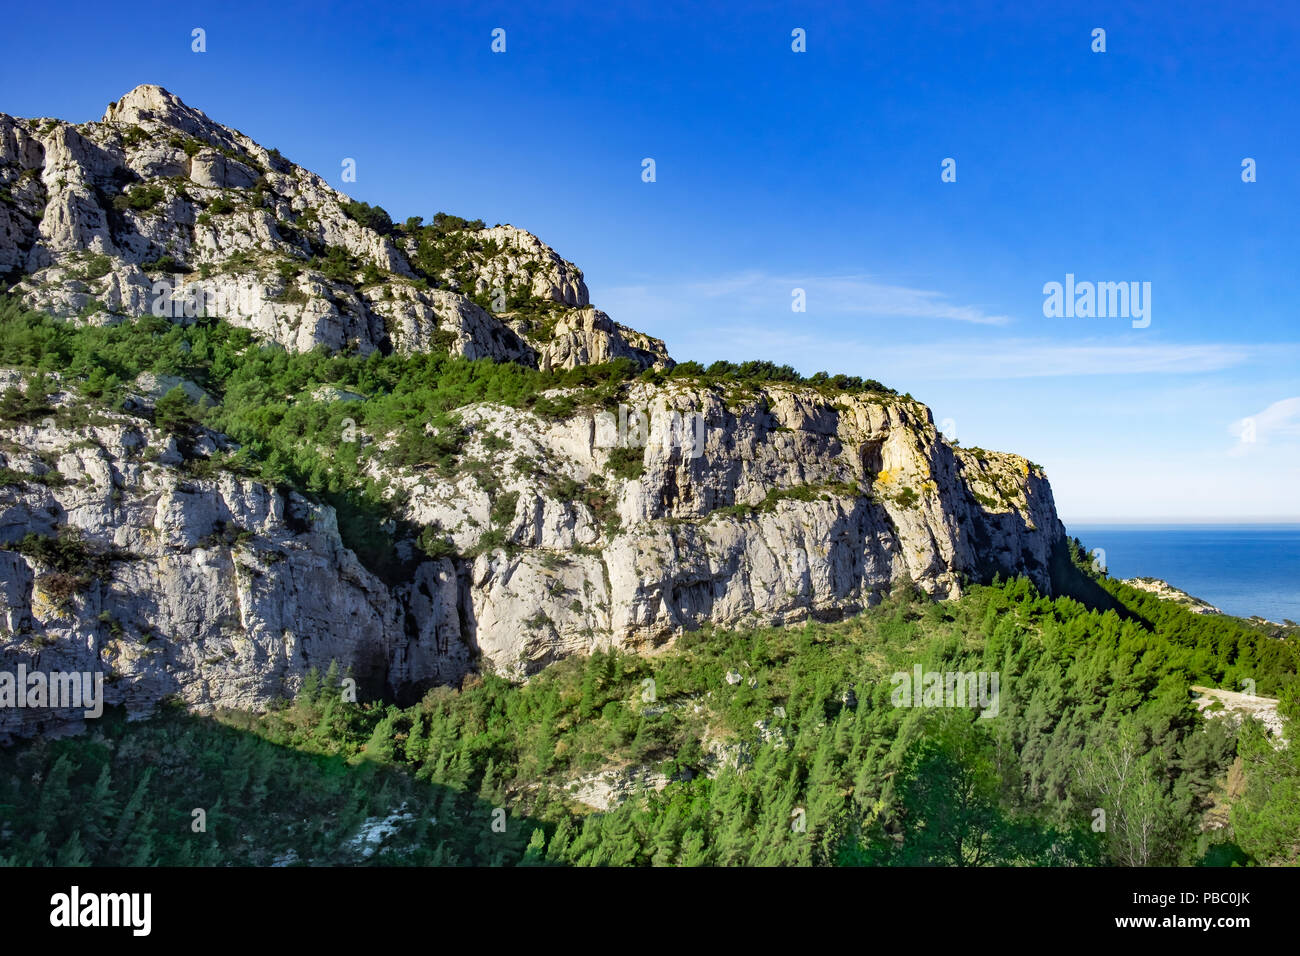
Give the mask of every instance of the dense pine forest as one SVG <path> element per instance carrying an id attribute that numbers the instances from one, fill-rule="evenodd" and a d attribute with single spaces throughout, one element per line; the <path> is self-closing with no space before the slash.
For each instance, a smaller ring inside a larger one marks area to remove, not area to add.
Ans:
<path id="1" fill-rule="evenodd" d="M 1289 728 L 1300 715 L 1295 637 L 1225 616 L 1202 616 L 1089 571 L 1076 541 L 1068 572 L 1095 609 L 1071 597 L 1045 598 L 1023 578 L 970 587 L 960 600 L 937 604 L 905 584 L 874 608 L 844 621 L 726 632 L 704 629 L 653 658 L 601 652 L 557 663 L 521 686 L 487 673 L 430 692 L 413 707 L 350 699 L 344 674 L 313 674 L 297 698 L 260 715 L 230 712 L 204 719 L 173 709 L 137 723 L 113 713 L 79 736 L 22 743 L 0 751 L 0 864 L 835 865 L 1261 865 L 1300 862 L 1300 750 L 1277 746 L 1256 722 L 1201 716 L 1193 703 L 1192 685 L 1238 688 L 1249 677 L 1261 695 L 1278 696 Z M 998 672 L 1001 700 L 991 720 L 963 707 L 895 707 L 890 676 L 919 664 L 927 671 Z M 581 782 L 610 768 L 636 768 L 665 782 L 660 790 L 632 786 L 600 812 L 579 800 Z"/>

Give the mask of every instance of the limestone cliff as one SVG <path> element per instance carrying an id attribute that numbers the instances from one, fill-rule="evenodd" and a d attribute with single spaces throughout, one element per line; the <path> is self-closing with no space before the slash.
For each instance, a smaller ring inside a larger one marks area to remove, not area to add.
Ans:
<path id="1" fill-rule="evenodd" d="M 177 382 L 151 378 L 117 411 L 83 409 L 75 381 L 62 381 L 44 417 L 0 423 L 0 666 L 107 673 L 109 701 L 143 712 L 169 696 L 196 708 L 257 707 L 293 692 L 310 667 L 350 666 L 363 694 L 402 696 L 485 665 L 522 677 L 566 655 L 612 646 L 648 651 L 695 627 L 782 623 L 853 613 L 905 579 L 939 599 L 956 595 L 966 581 L 1019 572 L 1049 590 L 1048 560 L 1064 533 L 1042 470 L 1019 456 L 954 447 L 939 434 L 925 405 L 891 393 L 772 382 L 733 388 L 650 374 L 628 386 L 618 412 L 583 406 L 560 418 L 487 402 L 458 409 L 458 425 L 468 437 L 457 470 L 367 465 L 388 491 L 395 519 L 444 541 L 447 557 L 428 558 L 395 539 L 408 559 L 403 580 L 381 580 L 343 544 L 333 510 L 310 496 L 209 466 L 230 440 L 208 430 L 187 450 L 151 422 L 150 404 Z M 629 359 L 644 370 L 673 367 L 661 341 L 625 328 L 591 305 L 582 272 L 526 231 L 461 222 L 394 227 L 381 212 L 351 201 L 320 178 L 148 85 L 111 104 L 102 122 L 77 125 L 0 116 L 0 269 L 13 296 L 74 322 L 107 323 L 158 311 L 158 285 L 192 283 L 224 319 L 290 349 L 411 353 L 439 350 L 547 370 Z M 24 733 L 74 715 L 0 709 L 0 734 Z M 34 540 L 60 541 L 95 573 L 62 568 Z M 321 385 L 294 400 L 366 402 L 368 397 Z M 0 391 L 22 385 L 22 374 L 0 371 Z M 379 448 L 389 436 L 363 433 L 357 439 Z M 161 310 L 182 323 L 196 310 Z"/>

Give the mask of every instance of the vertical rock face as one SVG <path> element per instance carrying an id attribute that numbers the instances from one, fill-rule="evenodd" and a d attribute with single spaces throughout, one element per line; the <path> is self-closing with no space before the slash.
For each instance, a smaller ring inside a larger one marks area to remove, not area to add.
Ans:
<path id="1" fill-rule="evenodd" d="M 114 415 L 74 431 L 49 421 L 3 430 L 3 465 L 15 478 L 0 489 L 0 671 L 95 672 L 106 675 L 104 702 L 145 713 L 170 696 L 202 711 L 218 707 L 261 708 L 276 698 L 291 697 L 308 670 L 338 664 L 352 673 L 362 699 L 411 693 L 464 672 L 468 650 L 459 633 L 455 571 L 448 560 L 417 564 L 407 582 L 391 588 L 362 566 L 340 540 L 332 509 L 230 474 L 203 479 L 188 474 L 172 440 L 129 415 Z M 0 738 L 79 717 L 79 711 L 0 707 Z M 32 549 L 29 536 L 71 542 L 72 564 Z"/>
<path id="2" fill-rule="evenodd" d="M 652 648 L 707 622 L 722 626 L 792 623 L 811 616 L 835 617 L 868 607 L 899 580 L 910 580 L 938 599 L 957 596 L 964 581 L 1023 573 L 1048 592 L 1051 548 L 1065 534 L 1042 470 L 1018 456 L 954 449 L 936 431 L 928 408 L 893 396 L 821 395 L 809 389 L 776 386 L 730 404 L 710 389 L 644 385 L 628 396 L 632 417 L 640 410 L 648 427 L 636 478 L 617 479 L 608 468 L 613 454 L 627 448 L 610 413 L 549 424 L 504 408 L 480 405 L 465 411 L 464 422 L 479 437 L 466 456 L 503 476 L 501 495 L 515 496 L 514 514 L 502 525 L 514 550 L 480 553 L 465 570 L 473 638 L 484 657 L 513 673 L 529 673 L 560 655 L 601 646 Z M 491 497 L 468 472 L 462 478 L 404 480 L 406 514 L 417 523 L 443 529 L 461 553 L 474 553 L 491 509 Z M 509 474 L 508 461 L 518 454 L 550 463 L 546 476 Z M 698 415 L 685 443 L 666 426 Z M 511 435 L 509 450 L 493 453 L 488 435 Z M 604 505 L 589 504 L 598 488 Z"/>
<path id="3" fill-rule="evenodd" d="M 722 387 L 651 373 L 630 385 L 618 410 L 582 409 L 559 420 L 489 402 L 457 409 L 467 443 L 452 470 L 371 464 L 371 478 L 388 488 L 393 519 L 433 534 L 449 556 L 430 560 L 406 538 L 392 543 L 401 571 L 380 577 L 343 544 L 333 509 L 291 491 L 269 487 L 214 466 L 230 440 L 208 431 L 186 450 L 150 423 L 151 404 L 174 385 L 203 398 L 193 383 L 144 375 L 125 411 L 87 413 L 71 381 L 42 420 L 0 420 L 0 670 L 103 672 L 106 702 L 142 712 L 171 696 L 195 708 L 258 708 L 294 692 L 310 668 L 349 668 L 362 695 L 407 696 L 485 665 L 518 677 L 595 647 L 655 648 L 702 624 L 737 627 L 852 614 L 904 580 L 941 599 L 996 573 L 1027 575 L 1046 591 L 1051 550 L 1064 534 L 1043 472 L 1022 457 L 950 446 L 923 405 L 888 392 L 760 382 Z M 529 233 L 444 217 L 394 227 L 382 212 L 351 201 L 318 178 L 157 88 L 145 86 L 111 104 L 102 122 L 77 125 L 0 116 L 0 269 L 8 289 L 27 303 L 79 322 L 103 323 L 151 313 L 189 322 L 195 301 L 289 350 L 449 352 L 547 370 L 626 360 L 644 369 L 673 367 L 662 342 L 619 325 L 591 304 L 582 272 Z M 0 737 L 78 720 L 73 710 L 0 708 Z M 290 401 L 367 401 L 366 397 L 320 386 Z M 178 277 L 197 286 L 197 300 L 158 291 Z M 0 369 L 0 393 L 23 383 L 21 374 Z"/>

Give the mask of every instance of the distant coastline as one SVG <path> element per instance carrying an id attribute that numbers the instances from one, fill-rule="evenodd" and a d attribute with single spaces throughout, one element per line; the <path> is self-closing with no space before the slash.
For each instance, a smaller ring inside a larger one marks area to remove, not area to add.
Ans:
<path id="1" fill-rule="evenodd" d="M 1077 527 L 1115 527 L 1119 528 L 1136 527 L 1216 527 L 1235 526 L 1248 527 L 1273 526 L 1284 527 L 1289 526 L 1300 527 L 1300 516 L 1251 516 L 1211 517 L 1197 516 L 1181 517 L 1177 516 L 1143 517 L 1085 517 L 1068 519 L 1062 514 L 1062 519 L 1068 530 Z"/>
<path id="2" fill-rule="evenodd" d="M 1080 539 L 1088 550 L 1101 549 L 1107 572 L 1114 578 L 1150 577 L 1163 581 L 1230 614 L 1242 617 L 1259 616 L 1275 622 L 1300 621 L 1300 522 L 1219 522 L 1202 520 L 1194 523 L 1158 522 L 1067 522 L 1067 533 Z"/>

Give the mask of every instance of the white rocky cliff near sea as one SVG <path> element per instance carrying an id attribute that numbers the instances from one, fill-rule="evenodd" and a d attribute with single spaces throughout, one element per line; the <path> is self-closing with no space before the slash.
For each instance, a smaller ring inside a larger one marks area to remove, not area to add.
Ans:
<path id="1" fill-rule="evenodd" d="M 964 581 L 1020 572 L 1050 591 L 1049 560 L 1065 535 L 1042 470 L 1020 456 L 954 447 L 938 432 L 926 406 L 886 391 L 842 393 L 778 382 L 729 391 L 672 378 L 634 382 L 624 400 L 654 423 L 700 415 L 702 442 L 690 449 L 652 434 L 631 468 L 611 466 L 618 439 L 599 410 L 581 408 L 559 420 L 487 402 L 459 410 L 468 439 L 462 458 L 499 476 L 500 488 L 486 490 L 469 467 L 451 476 L 412 467 L 387 473 L 402 520 L 443 533 L 452 556 L 416 562 L 406 580 L 384 582 L 344 546 L 331 508 L 303 494 L 225 473 L 195 475 L 174 439 L 150 424 L 150 404 L 164 388 L 141 381 L 136 404 L 69 426 L 56 412 L 77 403 L 77 382 L 60 382 L 45 420 L 0 424 L 0 565 L 0 669 L 104 672 L 107 701 L 142 713 L 171 696 L 200 711 L 221 707 L 258 708 L 294 692 L 309 668 L 349 667 L 366 695 L 410 695 L 487 665 L 519 677 L 568 655 L 609 647 L 649 651 L 700 625 L 778 624 L 853 613 L 905 579 L 939 599 L 957 595 Z M 291 351 L 409 354 L 436 349 L 548 370 L 626 359 L 647 370 L 674 366 L 661 341 L 619 325 L 591 305 L 582 272 L 531 234 L 510 226 L 453 228 L 435 250 L 388 227 L 320 179 L 153 86 L 141 86 L 109 106 L 103 121 L 81 124 L 0 115 L 0 269 L 5 289 L 29 305 L 79 323 L 106 324 L 152 312 L 158 283 L 182 272 L 222 306 L 221 317 Z M 102 573 L 76 589 L 22 539 L 69 533 Z M 0 735 L 25 734 L 76 714 L 0 710 Z M 317 392 L 316 401 L 365 401 L 365 396 Z M 22 384 L 22 374 L 0 370 L 0 390 Z M 504 536 L 491 547 L 481 547 L 489 522 Z M 199 445 L 220 448 L 226 437 L 206 433 Z"/>

